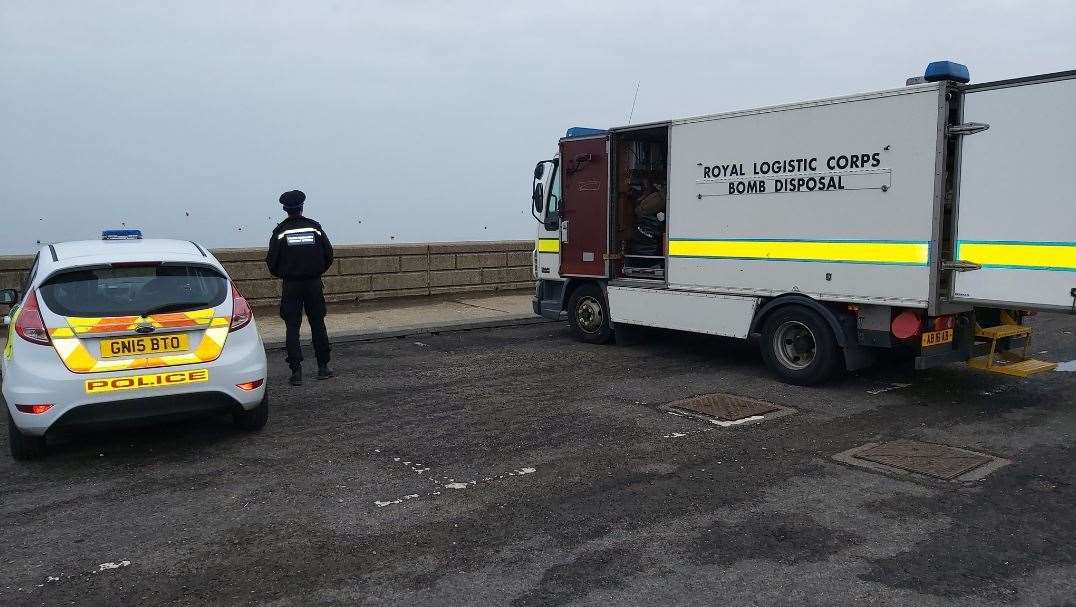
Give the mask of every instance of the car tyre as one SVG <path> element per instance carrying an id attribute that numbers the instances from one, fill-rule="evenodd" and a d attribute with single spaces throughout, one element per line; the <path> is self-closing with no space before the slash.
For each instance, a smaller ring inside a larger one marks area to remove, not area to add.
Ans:
<path id="1" fill-rule="evenodd" d="M 14 459 L 22 461 L 36 459 L 44 456 L 46 452 L 46 438 L 43 436 L 33 436 L 23 434 L 16 426 L 9 412 L 5 412 L 7 413 L 9 433 L 9 446 L 11 455 Z"/>
<path id="2" fill-rule="evenodd" d="M 250 432 L 254 432 L 261 431 L 267 423 L 269 418 L 269 397 L 267 391 L 261 403 L 253 409 L 247 410 L 241 410 L 233 413 L 233 420 L 236 426 L 242 430 Z"/>
<path id="3" fill-rule="evenodd" d="M 804 386 L 813 385 L 829 380 L 842 366 L 842 353 L 834 333 L 827 320 L 814 310 L 798 305 L 779 308 L 767 317 L 763 325 L 760 345 L 763 357 L 771 370 L 784 382 Z"/>
<path id="4" fill-rule="evenodd" d="M 613 338 L 613 329 L 610 322 L 608 304 L 603 291 L 598 285 L 590 283 L 580 286 L 572 294 L 569 300 L 568 311 L 569 323 L 573 333 L 578 339 L 588 343 L 601 344 L 607 343 Z"/>

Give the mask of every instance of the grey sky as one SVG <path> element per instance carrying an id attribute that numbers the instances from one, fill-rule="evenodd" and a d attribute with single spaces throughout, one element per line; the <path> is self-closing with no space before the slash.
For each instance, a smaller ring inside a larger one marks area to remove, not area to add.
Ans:
<path id="1" fill-rule="evenodd" d="M 951 58 L 969 65 L 974 82 L 1076 68 L 1076 4 L 1069 2 L 808 2 L 766 3 L 574 1 L 522 2 L 56 2 L 0 0 L 0 200 L 4 230 L 0 254 L 31 252 L 39 241 L 94 237 L 100 228 L 151 223 L 168 236 L 195 238 L 211 246 L 261 245 L 280 216 L 276 198 L 283 189 L 300 188 L 308 193 L 308 209 L 340 243 L 517 238 L 533 237 L 535 224 L 527 211 L 531 169 L 537 160 L 551 156 L 557 139 L 569 125 L 606 127 L 626 122 L 636 80 L 642 84 L 633 123 L 900 86 L 932 59 Z"/>

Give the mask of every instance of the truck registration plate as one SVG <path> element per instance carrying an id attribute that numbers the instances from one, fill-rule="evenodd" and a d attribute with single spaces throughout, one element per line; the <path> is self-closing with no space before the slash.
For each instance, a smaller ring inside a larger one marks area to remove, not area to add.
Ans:
<path id="1" fill-rule="evenodd" d="M 106 358 L 182 352 L 189 349 L 189 342 L 187 334 L 171 334 L 173 335 L 149 336 L 108 339 L 102 339 L 100 343 L 101 357 Z"/>
<path id="2" fill-rule="evenodd" d="M 922 334 L 922 346 L 924 347 L 953 342 L 953 329 L 948 329 L 946 330 L 927 332 Z"/>

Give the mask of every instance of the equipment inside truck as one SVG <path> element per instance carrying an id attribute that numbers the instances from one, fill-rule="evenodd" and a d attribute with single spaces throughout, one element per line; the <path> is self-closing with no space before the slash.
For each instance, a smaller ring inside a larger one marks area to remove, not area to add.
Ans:
<path id="1" fill-rule="evenodd" d="M 615 187 L 613 213 L 614 252 L 612 256 L 615 276 L 620 277 L 661 280 L 665 279 L 667 247 L 668 127 L 661 126 L 623 132 L 612 138 L 613 160 L 612 171 Z"/>

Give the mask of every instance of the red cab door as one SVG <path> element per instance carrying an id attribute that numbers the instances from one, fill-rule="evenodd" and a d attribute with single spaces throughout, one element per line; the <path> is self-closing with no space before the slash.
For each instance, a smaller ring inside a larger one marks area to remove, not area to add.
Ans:
<path id="1" fill-rule="evenodd" d="M 560 249 L 560 276 L 608 277 L 607 255 L 609 239 L 609 182 L 608 135 L 601 135 L 593 137 L 564 139 L 560 143 L 563 182 L 561 206 Z"/>

